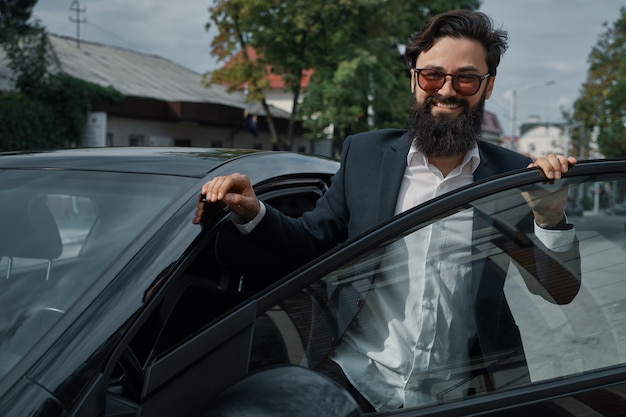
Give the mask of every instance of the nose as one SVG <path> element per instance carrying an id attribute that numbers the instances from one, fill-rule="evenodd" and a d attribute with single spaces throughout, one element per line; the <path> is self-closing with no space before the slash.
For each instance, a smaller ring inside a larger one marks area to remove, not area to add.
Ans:
<path id="1" fill-rule="evenodd" d="M 445 75 L 445 78 L 443 86 L 438 90 L 438 94 L 444 97 L 447 97 L 454 96 L 457 94 L 453 87 L 452 82 L 452 76 L 450 75 Z"/>

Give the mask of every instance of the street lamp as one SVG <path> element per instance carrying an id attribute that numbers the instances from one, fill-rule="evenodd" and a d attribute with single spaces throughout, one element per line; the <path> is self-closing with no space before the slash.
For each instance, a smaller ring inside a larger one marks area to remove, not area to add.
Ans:
<path id="1" fill-rule="evenodd" d="M 548 86 L 552 85 L 557 82 L 553 80 L 551 80 L 538 84 L 528 85 L 521 88 L 512 90 L 511 103 L 511 112 L 510 116 L 511 120 L 511 138 L 509 143 L 509 147 L 511 150 L 515 150 L 516 124 L 516 113 L 517 97 L 517 93 L 532 88 L 542 86 Z"/>

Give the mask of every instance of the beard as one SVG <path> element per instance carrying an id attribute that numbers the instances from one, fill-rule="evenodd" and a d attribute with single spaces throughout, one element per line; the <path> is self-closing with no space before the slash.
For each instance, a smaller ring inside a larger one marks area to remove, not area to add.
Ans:
<path id="1" fill-rule="evenodd" d="M 469 150 L 476 146 L 482 132 L 482 125 L 484 110 L 485 92 L 477 104 L 472 108 L 466 100 L 459 98 L 443 99 L 439 96 L 429 96 L 421 106 L 417 101 L 415 95 L 413 95 L 409 117 L 408 131 L 410 144 L 415 144 L 417 150 L 428 157 L 441 157 L 446 158 L 465 154 Z M 464 110 L 461 115 L 435 114 L 431 112 L 432 102 L 438 102 L 450 104 L 460 104 Z"/>

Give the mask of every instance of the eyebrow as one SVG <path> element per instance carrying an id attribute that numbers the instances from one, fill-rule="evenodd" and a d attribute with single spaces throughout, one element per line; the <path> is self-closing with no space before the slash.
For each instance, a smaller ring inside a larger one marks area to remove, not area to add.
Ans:
<path id="1" fill-rule="evenodd" d="M 479 69 L 472 65 L 468 65 L 468 66 L 461 67 L 457 69 L 454 73 L 474 72 L 481 73 Z M 443 68 L 443 67 L 435 65 L 428 65 L 422 68 L 427 69 L 433 69 L 445 72 Z"/>

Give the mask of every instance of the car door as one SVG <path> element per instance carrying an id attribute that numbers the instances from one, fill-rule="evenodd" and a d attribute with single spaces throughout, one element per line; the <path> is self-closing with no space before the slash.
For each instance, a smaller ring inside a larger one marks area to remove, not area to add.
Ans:
<path id="1" fill-rule="evenodd" d="M 154 279 L 153 285 L 145 293 L 145 299 L 150 306 L 137 321 L 138 325 L 129 330 L 115 357 L 105 374 L 109 374 L 106 415 L 125 416 L 198 415 L 212 396 L 248 373 L 248 358 L 256 315 L 256 303 L 247 301 L 263 286 L 258 279 L 250 280 L 257 270 L 230 260 L 226 254 L 218 254 L 220 230 L 229 225 L 228 214 L 222 206 L 216 205 L 206 215 L 206 229 L 186 252 L 185 258 L 179 260 Z M 329 176 L 308 174 L 282 177 L 264 181 L 256 186 L 256 192 L 268 203 L 290 216 L 298 216 L 314 207 L 316 201 L 328 187 Z M 285 271 L 270 266 L 262 270 L 268 281 L 277 280 Z M 281 356 L 276 362 L 285 361 Z"/>
<path id="2" fill-rule="evenodd" d="M 307 267 L 252 298 L 238 313 L 251 314 L 255 309 L 255 323 L 246 325 L 250 354 L 241 353 L 241 367 L 249 366 L 252 378 L 263 373 L 265 364 L 253 358 L 284 357 L 285 370 L 294 365 L 323 373 L 328 359 L 339 364 L 365 397 L 383 406 L 377 415 L 529 415 L 595 416 L 622 415 L 626 409 L 626 275 L 626 218 L 618 209 L 626 199 L 626 161 L 579 162 L 562 180 L 549 183 L 535 171 L 527 171 L 469 186 L 395 217 L 368 233 L 311 262 Z M 545 194 L 566 193 L 568 230 L 550 230 L 546 239 L 533 223 L 528 198 L 534 201 Z M 254 399 L 273 397 L 289 402 L 285 393 L 267 384 L 245 385 L 245 378 L 212 403 L 209 410 L 226 409 L 235 400 L 239 407 L 258 407 Z M 441 350 L 455 360 L 435 360 L 416 366 L 422 342 L 442 345 Z M 452 338 L 465 334 L 463 349 L 436 334 L 440 331 Z M 414 270 L 425 268 L 421 285 L 416 285 Z M 465 299 L 445 296 L 453 286 Z M 362 371 L 375 361 L 384 371 Z M 292 380 L 291 394 L 307 390 Z M 401 373 L 411 355 L 414 361 L 407 375 Z M 387 302 L 394 293 L 398 303 L 392 309 Z M 313 403 L 307 412 L 303 405 L 299 415 L 312 415 Z M 317 398 L 314 405 L 324 404 L 324 398 Z M 410 328 L 416 322 L 423 331 Z M 434 317 L 445 322 L 427 322 Z M 397 320 L 392 313 L 404 313 Z M 408 352 L 403 344 L 411 340 Z M 401 399 L 386 403 L 385 398 Z M 326 374 L 331 380 L 338 375 Z"/>

